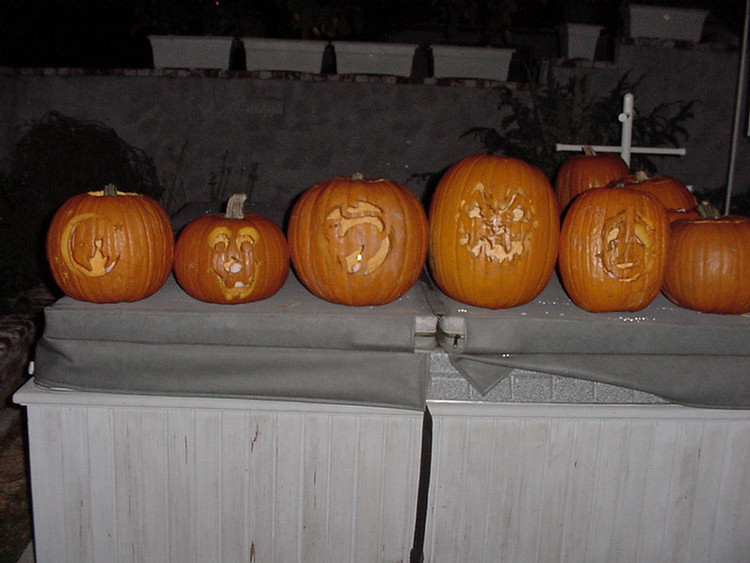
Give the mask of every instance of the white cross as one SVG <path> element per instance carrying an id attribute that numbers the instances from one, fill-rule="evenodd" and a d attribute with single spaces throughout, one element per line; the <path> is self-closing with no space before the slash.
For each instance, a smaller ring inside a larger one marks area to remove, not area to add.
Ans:
<path id="1" fill-rule="evenodd" d="M 643 154 L 673 155 L 682 156 L 686 155 L 686 150 L 682 148 L 644 147 L 632 147 L 632 126 L 634 110 L 633 95 L 631 92 L 624 95 L 623 106 L 623 112 L 618 116 L 618 120 L 622 123 L 621 146 L 590 146 L 596 152 L 619 152 L 629 168 L 630 164 L 630 157 L 632 153 Z M 580 151 L 585 145 L 562 144 L 558 143 L 556 146 L 556 151 Z"/>

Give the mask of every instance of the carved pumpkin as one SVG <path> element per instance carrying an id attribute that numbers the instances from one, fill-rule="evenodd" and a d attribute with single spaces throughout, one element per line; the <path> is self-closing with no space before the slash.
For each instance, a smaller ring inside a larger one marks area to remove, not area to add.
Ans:
<path id="1" fill-rule="evenodd" d="M 235 194 L 229 200 L 225 214 L 215 213 L 195 219 L 185 226 L 178 237 L 175 250 L 174 271 L 177 281 L 190 296 L 203 301 L 222 304 L 235 304 L 256 301 L 270 297 L 282 287 L 288 276 L 290 265 L 289 251 L 283 232 L 273 221 L 261 215 L 243 212 L 246 194 Z"/>
<path id="2" fill-rule="evenodd" d="M 570 157 L 561 164 L 555 179 L 555 191 L 560 212 L 562 213 L 575 196 L 591 188 L 603 187 L 613 181 L 628 175 L 629 171 L 626 164 L 619 155 L 610 153 L 598 154 L 589 146 L 583 148 L 583 154 L 578 154 Z"/>
<path id="3" fill-rule="evenodd" d="M 539 169 L 517 158 L 483 155 L 473 155 L 460 160 L 448 169 L 437 186 L 430 205 L 430 242 L 429 261 L 432 274 L 439 288 L 452 298 L 467 304 L 494 309 L 513 307 L 530 301 L 542 291 L 551 277 L 556 259 L 559 230 L 559 217 L 555 197 L 550 183 Z"/>
<path id="4" fill-rule="evenodd" d="M 350 177 L 336 177 L 313 186 L 304 192 L 292 209 L 287 232 L 293 266 L 301 282 L 316 296 L 335 303 L 358 306 L 386 304 L 403 295 L 418 279 L 426 261 L 428 231 L 426 214 L 417 197 L 405 187 L 385 179 L 366 179 L 360 173 Z"/>
<path id="5" fill-rule="evenodd" d="M 610 183 L 609 187 L 625 187 L 653 194 L 661 202 L 668 211 L 674 210 L 675 212 L 690 211 L 694 209 L 698 203 L 697 199 L 684 183 L 674 177 L 666 176 L 648 176 L 644 171 L 638 171 L 634 174 L 626 176 Z M 669 212 L 668 217 L 681 218 Z"/>
<path id="6" fill-rule="evenodd" d="M 581 194 L 570 204 L 561 229 L 559 260 L 560 278 L 571 300 L 580 307 L 591 312 L 620 311 L 637 311 L 647 306 L 659 293 L 664 279 L 669 225 L 665 209 L 655 197 L 649 194 L 626 188 L 604 188 L 591 190 Z"/>
<path id="7" fill-rule="evenodd" d="M 113 185 L 107 185 L 104 190 L 79 194 L 68 199 L 54 215 L 47 234 L 47 256 L 54 279 L 64 293 L 78 300 L 100 303 L 129 302 L 140 300 L 156 292 L 165 282 L 171 270 L 174 244 L 172 229 L 167 214 L 156 201 L 145 195 L 117 191 Z"/>
<path id="8" fill-rule="evenodd" d="M 724 216 L 719 218 L 686 219 L 672 223 L 666 273 L 663 289 L 665 295 L 677 305 L 706 313 L 741 314 L 750 312 L 750 224 L 750 218 L 735 216 Z"/>

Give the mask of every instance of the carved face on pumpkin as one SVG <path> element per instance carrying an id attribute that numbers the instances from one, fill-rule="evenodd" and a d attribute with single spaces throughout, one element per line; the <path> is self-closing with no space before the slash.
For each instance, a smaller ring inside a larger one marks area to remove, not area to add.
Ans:
<path id="1" fill-rule="evenodd" d="M 391 248 L 390 233 L 383 210 L 368 201 L 358 201 L 353 205 L 347 206 L 343 205 L 333 208 L 326 216 L 326 237 L 332 257 L 347 273 L 366 275 L 376 271 L 386 259 Z"/>
<path id="2" fill-rule="evenodd" d="M 111 272 L 120 259 L 124 242 L 124 235 L 121 225 L 115 225 L 106 217 L 92 213 L 87 213 L 73 218 L 66 226 L 62 234 L 62 258 L 69 268 L 87 277 L 101 277 Z"/>
<path id="3" fill-rule="evenodd" d="M 620 281 L 635 281 L 651 269 L 653 260 L 649 259 L 652 253 L 655 227 L 644 217 L 632 209 L 625 209 L 604 220 L 601 236 L 601 251 L 597 256 L 605 272 L 611 277 Z"/>
<path id="4" fill-rule="evenodd" d="M 255 286 L 259 264 L 254 254 L 254 248 L 259 239 L 259 232 L 254 228 L 247 225 L 235 230 L 222 226 L 216 228 L 210 233 L 208 241 L 211 247 L 212 269 L 217 278 L 224 293 L 228 298 L 243 298 L 248 296 Z"/>
<path id="5" fill-rule="evenodd" d="M 471 197 L 462 202 L 458 218 L 459 243 L 466 248 L 475 257 L 483 257 L 488 261 L 500 264 L 519 258 L 528 252 L 532 234 L 537 225 L 532 206 L 523 191 L 506 188 L 504 192 L 497 193 L 490 189 L 486 189 L 482 183 L 478 183 L 472 191 Z"/>

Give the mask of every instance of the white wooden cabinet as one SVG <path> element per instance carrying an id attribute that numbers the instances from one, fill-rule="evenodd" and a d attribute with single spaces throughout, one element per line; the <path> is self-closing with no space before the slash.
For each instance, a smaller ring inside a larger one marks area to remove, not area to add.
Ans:
<path id="1" fill-rule="evenodd" d="M 588 563 L 745 563 L 750 561 L 750 411 L 701 409 L 670 405 L 571 405 L 429 401 L 433 427 L 433 446 L 424 561 L 432 563 L 465 561 L 475 563 Z"/>
<path id="2" fill-rule="evenodd" d="M 414 534 L 423 413 L 408 410 L 296 402 L 127 395 L 45 390 L 30 382 L 15 394 L 15 401 L 27 406 L 37 563 L 76 563 L 141 562 L 145 563 L 350 562 L 408 562 Z"/>

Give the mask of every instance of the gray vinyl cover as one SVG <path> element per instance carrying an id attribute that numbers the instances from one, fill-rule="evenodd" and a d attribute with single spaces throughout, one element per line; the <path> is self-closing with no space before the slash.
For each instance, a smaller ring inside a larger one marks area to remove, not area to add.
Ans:
<path id="1" fill-rule="evenodd" d="M 186 295 L 171 276 L 159 293 L 135 303 L 93 304 L 64 297 L 45 310 L 45 328 L 35 354 L 35 382 L 47 387 L 122 393 L 264 398 L 392 407 L 423 410 L 429 374 L 429 354 L 418 350 L 427 341 L 434 345 L 437 322 L 425 298 L 421 281 L 405 295 L 387 306 L 352 307 L 328 303 L 311 295 L 291 273 L 283 288 L 269 299 L 248 304 L 224 305 L 204 303 Z"/>
<path id="2" fill-rule="evenodd" d="M 468 306 L 442 295 L 439 316 L 438 341 L 447 352 L 454 367 L 481 393 L 486 393 L 512 370 L 517 368 L 602 382 L 647 392 L 677 403 L 718 408 L 750 408 L 750 318 L 744 316 L 705 314 L 678 307 L 660 295 L 646 308 L 638 312 L 590 313 L 575 306 L 565 293 L 557 277 L 553 276 L 545 290 L 531 303 L 508 309 L 492 310 Z"/>

